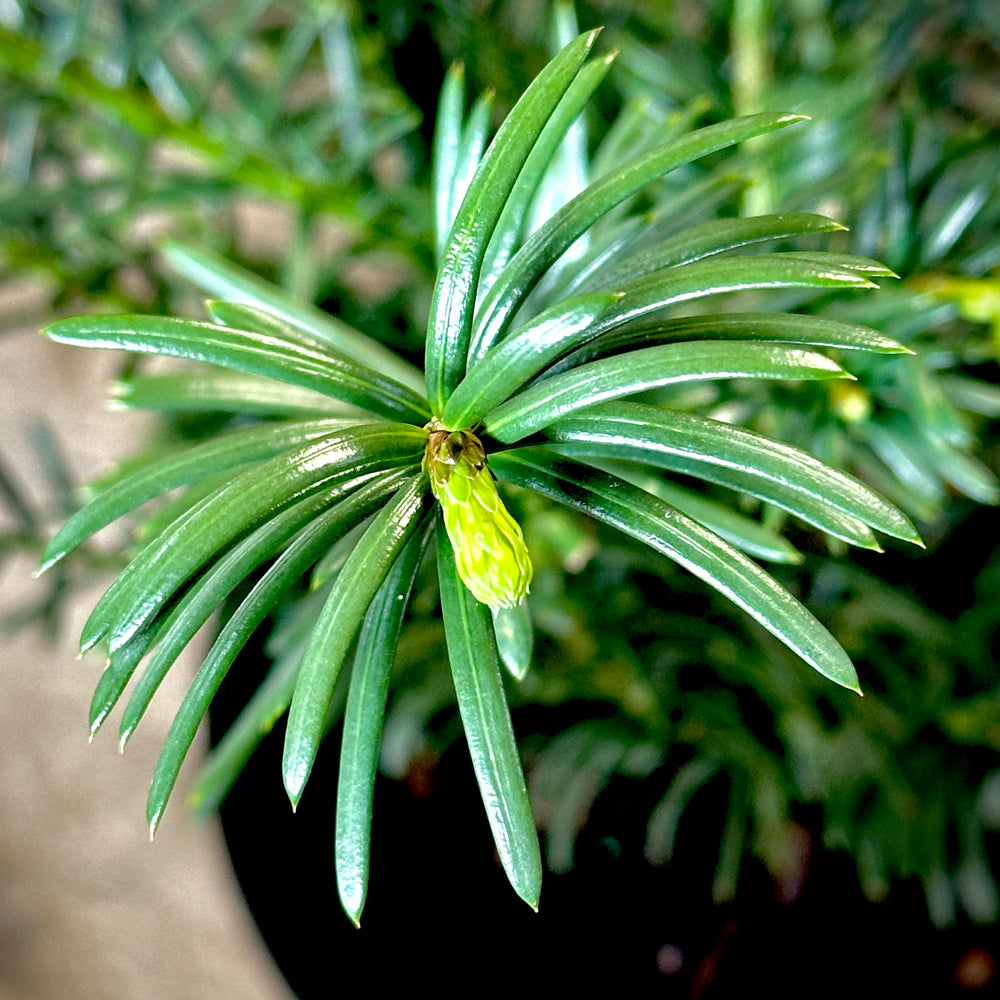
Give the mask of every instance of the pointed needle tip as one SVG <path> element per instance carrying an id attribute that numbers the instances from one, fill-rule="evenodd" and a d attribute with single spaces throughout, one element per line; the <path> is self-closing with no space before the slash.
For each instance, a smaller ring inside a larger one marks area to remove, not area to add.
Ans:
<path id="1" fill-rule="evenodd" d="M 294 754 L 289 754 L 283 762 L 283 783 L 286 794 L 292 807 L 293 813 L 296 811 L 311 769 L 311 761 L 305 765 L 301 759 L 296 759 Z"/>

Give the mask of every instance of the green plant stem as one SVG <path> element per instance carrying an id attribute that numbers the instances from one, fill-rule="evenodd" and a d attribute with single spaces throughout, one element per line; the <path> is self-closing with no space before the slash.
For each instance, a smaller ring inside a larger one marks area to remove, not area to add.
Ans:
<path id="1" fill-rule="evenodd" d="M 734 0 L 731 25 L 732 99 L 734 111 L 738 117 L 764 111 L 764 99 L 771 73 L 767 38 L 768 0 Z M 757 162 L 749 172 L 749 183 L 744 191 L 741 209 L 743 216 L 753 216 L 773 212 L 774 195 L 769 177 Z M 768 142 L 766 135 L 747 140 L 742 147 L 757 161 Z"/>

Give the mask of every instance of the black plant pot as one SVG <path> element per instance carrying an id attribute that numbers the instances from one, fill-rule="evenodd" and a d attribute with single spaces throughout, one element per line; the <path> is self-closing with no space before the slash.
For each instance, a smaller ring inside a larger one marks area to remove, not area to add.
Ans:
<path id="1" fill-rule="evenodd" d="M 351 926 L 337 900 L 333 862 L 336 744 L 320 756 L 297 814 L 291 814 L 280 780 L 281 727 L 260 748 L 223 808 L 222 819 L 235 871 L 264 939 L 299 1000 L 330 997 L 339 986 L 361 982 L 381 988 L 441 985 L 442 990 L 534 991 L 543 986 L 590 995 L 607 986 L 620 996 L 741 997 L 756 985 L 770 997 L 915 995 L 939 998 L 992 994 L 994 956 L 1000 953 L 1000 931 L 964 923 L 944 932 L 932 929 L 918 883 L 897 884 L 886 901 L 875 905 L 863 899 L 852 862 L 846 855 L 814 850 L 803 890 L 793 905 L 778 902 L 772 882 L 759 865 L 744 865 L 736 903 L 716 907 L 709 898 L 723 801 L 707 794 L 686 813 L 674 861 L 665 867 L 649 867 L 641 853 L 648 807 L 649 783 L 618 779 L 601 795 L 579 840 L 574 869 L 567 874 L 546 873 L 539 914 L 532 913 L 510 890 L 495 855 L 463 743 L 458 743 L 408 784 L 379 777 L 376 788 L 371 886 L 360 931 Z M 515 714 L 515 727 L 538 721 Z"/>
<path id="2" fill-rule="evenodd" d="M 786 903 L 761 864 L 744 862 L 735 903 L 715 906 L 710 898 L 725 812 L 725 786 L 709 784 L 694 797 L 681 822 L 673 861 L 659 868 L 645 862 L 643 847 L 649 813 L 671 776 L 661 772 L 644 780 L 615 778 L 598 799 L 577 842 L 573 870 L 566 874 L 545 873 L 539 913 L 532 913 L 512 892 L 496 858 L 465 744 L 457 739 L 440 758 L 421 762 L 404 783 L 379 776 L 375 791 L 371 885 L 360 931 L 353 927 L 338 904 L 333 861 L 338 729 L 320 754 L 298 812 L 292 815 L 280 781 L 283 728 L 279 725 L 255 754 L 221 810 L 234 869 L 262 935 L 299 1000 L 329 997 L 340 985 L 362 982 L 388 988 L 441 983 L 445 992 L 514 989 L 531 992 L 543 985 L 588 996 L 607 983 L 617 996 L 741 998 L 754 986 L 772 996 L 924 996 L 938 998 L 998 995 L 995 961 L 1000 954 L 1000 927 L 975 925 L 965 918 L 943 932 L 932 927 L 919 881 L 896 882 L 885 901 L 873 904 L 862 895 L 852 857 L 822 848 L 820 814 L 797 816 L 812 847 L 802 888 Z M 917 560 L 883 555 L 875 568 L 912 590 L 920 604 L 950 616 L 973 600 L 972 583 L 990 548 L 981 543 L 992 512 L 979 511 L 956 531 L 954 542 Z M 262 679 L 266 666 L 259 650 L 246 649 L 220 691 L 212 710 L 212 732 L 224 732 Z M 593 715 L 593 703 L 514 708 L 514 725 L 522 747 L 539 734 L 556 734 Z M 1000 870 L 1000 847 L 991 843 L 993 870 Z"/>

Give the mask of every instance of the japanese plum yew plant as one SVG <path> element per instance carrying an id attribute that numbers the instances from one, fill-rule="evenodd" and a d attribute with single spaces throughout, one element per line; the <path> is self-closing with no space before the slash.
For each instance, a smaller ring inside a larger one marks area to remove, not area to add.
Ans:
<path id="1" fill-rule="evenodd" d="M 234 429 L 140 465 L 103 484 L 51 541 L 41 563 L 46 570 L 107 524 L 159 495 L 171 494 L 145 524 L 142 546 L 99 601 L 82 631 L 81 650 L 102 646 L 109 657 L 91 705 L 91 730 L 96 732 L 137 673 L 120 722 L 123 746 L 176 657 L 220 604 L 232 606 L 177 713 L 154 773 L 148 804 L 149 829 L 155 830 L 197 729 L 233 659 L 273 608 L 304 578 L 323 601 L 297 654 L 279 662 L 211 758 L 195 794 L 204 803 L 219 800 L 260 738 L 287 712 L 282 777 L 293 807 L 304 793 L 343 671 L 349 672 L 337 799 L 335 856 L 340 897 L 351 920 L 359 922 L 366 893 L 373 786 L 393 661 L 411 589 L 426 556 L 435 560 L 450 668 L 463 726 L 500 860 L 517 894 L 537 908 L 542 871 L 538 841 L 504 692 L 502 665 L 517 679 L 529 668 L 531 558 L 519 525 L 504 505 L 525 490 L 606 523 L 673 560 L 725 596 L 830 681 L 857 690 L 856 671 L 838 642 L 806 608 L 753 560 L 789 561 L 790 544 L 736 501 L 749 497 L 782 510 L 832 538 L 874 550 L 877 532 L 919 543 L 908 517 L 864 484 L 794 447 L 705 415 L 679 390 L 689 384 L 850 380 L 848 358 L 859 352 L 900 355 L 908 349 L 871 328 L 809 314 L 702 308 L 700 299 L 771 289 L 858 291 L 891 272 L 870 259 L 790 248 L 796 239 L 843 229 L 826 217 L 802 213 L 714 219 L 678 227 L 669 200 L 656 198 L 659 180 L 700 160 L 801 121 L 795 114 L 760 113 L 684 132 L 675 122 L 640 140 L 612 132 L 595 153 L 594 179 L 576 122 L 614 57 L 590 56 L 597 31 L 573 39 L 536 77 L 487 146 L 490 98 L 479 98 L 466 113 L 463 69 L 449 71 L 440 101 L 434 146 L 434 212 L 438 270 L 429 312 L 423 372 L 376 341 L 224 261 L 176 243 L 165 248 L 169 263 L 211 295 L 207 320 L 141 315 L 95 315 L 56 321 L 45 332 L 60 343 L 168 356 L 198 363 L 180 370 L 133 375 L 120 390 L 129 406 L 239 413 Z M 691 487 L 697 480 L 732 491 L 733 504 L 720 504 Z"/>

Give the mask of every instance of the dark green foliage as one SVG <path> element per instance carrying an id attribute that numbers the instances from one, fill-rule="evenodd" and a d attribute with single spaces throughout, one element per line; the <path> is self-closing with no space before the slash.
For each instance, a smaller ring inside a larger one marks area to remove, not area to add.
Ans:
<path id="1" fill-rule="evenodd" d="M 56 342 L 180 358 L 169 372 L 134 363 L 115 389 L 121 404 L 194 417 L 195 443 L 145 458 L 100 485 L 47 546 L 41 564 L 52 574 L 101 527 L 170 492 L 144 522 L 143 542 L 86 623 L 81 648 L 106 647 L 110 659 L 90 708 L 95 733 L 134 678 L 119 730 L 124 745 L 179 652 L 220 604 L 231 609 L 180 707 L 154 775 L 147 815 L 155 830 L 201 719 L 244 643 L 270 618 L 272 671 L 208 762 L 193 795 L 199 810 L 216 807 L 263 735 L 287 712 L 284 785 L 296 805 L 331 721 L 345 710 L 335 854 L 342 905 L 356 924 L 365 902 L 374 772 L 386 726 L 383 766 L 399 770 L 393 747 L 435 737 L 429 721 L 455 698 L 502 865 L 519 896 L 537 907 L 542 871 L 528 790 L 556 869 L 571 864 L 573 840 L 602 788 L 617 775 L 642 776 L 664 791 L 649 819 L 648 858 L 663 863 L 698 789 L 726 783 L 728 800 L 715 895 L 732 896 L 743 855 L 757 854 L 777 874 L 798 806 L 817 805 L 825 842 L 854 851 L 865 890 L 878 897 L 893 876 L 919 874 L 938 920 L 962 906 L 984 920 L 996 910 L 982 868 L 982 832 L 995 822 L 993 779 L 972 766 L 931 794 L 935 821 L 907 834 L 927 774 L 945 774 L 947 753 L 922 741 L 928 726 L 952 742 L 992 746 L 992 676 L 975 679 L 989 693 L 965 696 L 948 662 L 981 669 L 947 626 L 848 566 L 820 561 L 825 550 L 880 549 L 879 535 L 918 543 L 953 516 L 953 493 L 997 504 L 1000 486 L 980 451 L 982 424 L 1000 412 L 997 390 L 969 369 L 996 354 L 983 321 L 996 325 L 997 181 L 977 129 L 936 132 L 919 116 L 884 129 L 872 95 L 871 24 L 850 50 L 833 19 L 791 24 L 784 62 L 752 82 L 745 73 L 762 31 L 735 5 L 731 64 L 710 49 L 726 31 L 710 4 L 700 25 L 705 49 L 650 41 L 670 15 L 640 6 L 611 29 L 620 57 L 557 4 L 552 60 L 511 92 L 492 143 L 493 97 L 467 102 L 463 68 L 448 70 L 435 117 L 431 164 L 399 186 L 379 176 L 377 152 L 419 152 L 414 115 L 372 56 L 386 36 L 415 25 L 408 13 L 356 43 L 349 9 L 303 6 L 259 20 L 267 5 L 153 5 L 132 24 L 91 21 L 57 5 L 2 30 L 0 66 L 18 90 L 3 123 L 28 172 L 0 194 L 7 215 L 42 202 L 35 159 L 78 160 L 60 141 L 116 150 L 101 185 L 138 177 L 109 213 L 77 173 L 65 176 L 67 228 L 11 217 L 2 252 L 18 265 L 20 228 L 47 247 L 40 259 L 66 297 L 79 289 L 130 314 L 55 320 L 45 331 Z M 491 613 L 464 585 L 421 466 L 429 427 L 477 433 L 505 499 L 523 524 L 536 575 L 528 602 Z M 291 208 L 291 243 L 261 263 L 275 283 L 234 262 L 233 233 L 210 236 L 189 205 L 216 215 L 240 194 L 263 195 Z M 322 220 L 353 225 L 357 258 L 378 246 L 409 262 L 399 301 L 367 309 L 344 278 L 345 259 L 316 260 Z M 613 706 L 549 741 L 529 740 L 534 762 L 526 784 L 509 722 L 507 694 L 516 702 L 581 700 Z M 127 225 L 152 207 L 167 206 L 172 240 L 155 259 Z M 208 294 L 207 320 L 145 314 L 189 301 L 176 276 Z M 199 154 L 204 171 L 146 169 L 165 143 Z M 138 259 L 153 281 L 145 301 L 127 303 L 116 274 Z M 902 622 L 909 673 L 869 644 Z M 80 134 L 59 132 L 57 110 L 80 107 Z M 319 74 L 323 97 L 291 103 L 290 93 Z M 588 101 L 610 119 L 587 139 Z M 889 47 L 874 73 L 900 82 Z M 268 66 L 258 79 L 244 64 L 247 46 Z M 107 55 L 134 53 L 108 83 Z M 942 847 L 959 829 L 964 841 L 957 863 Z M 820 118 L 825 87 L 843 102 Z M 977 898 L 960 872 L 976 870 Z M 64 51 L 44 41 L 58 27 Z"/>
<path id="2" fill-rule="evenodd" d="M 369 226 L 402 214 L 372 170 L 376 154 L 415 128 L 420 117 L 379 65 L 377 49 L 356 50 L 349 10 L 341 5 L 208 2 L 116 4 L 97 0 L 59 0 L 49 4 L 10 4 L 0 25 L 0 132 L 5 150 L 0 171 L 0 254 L 8 274 L 43 275 L 56 309 L 82 295 L 116 306 L 155 306 L 173 297 L 177 284 L 153 253 L 164 233 L 206 242 L 226 251 L 249 243 L 297 294 L 312 298 L 330 279 L 316 264 L 317 253 L 334 218 L 355 227 L 363 245 Z M 246 236 L 241 221 L 249 198 L 280 206 L 276 215 L 293 246 L 279 253 Z M 395 252 L 407 245 L 402 231 Z"/>

